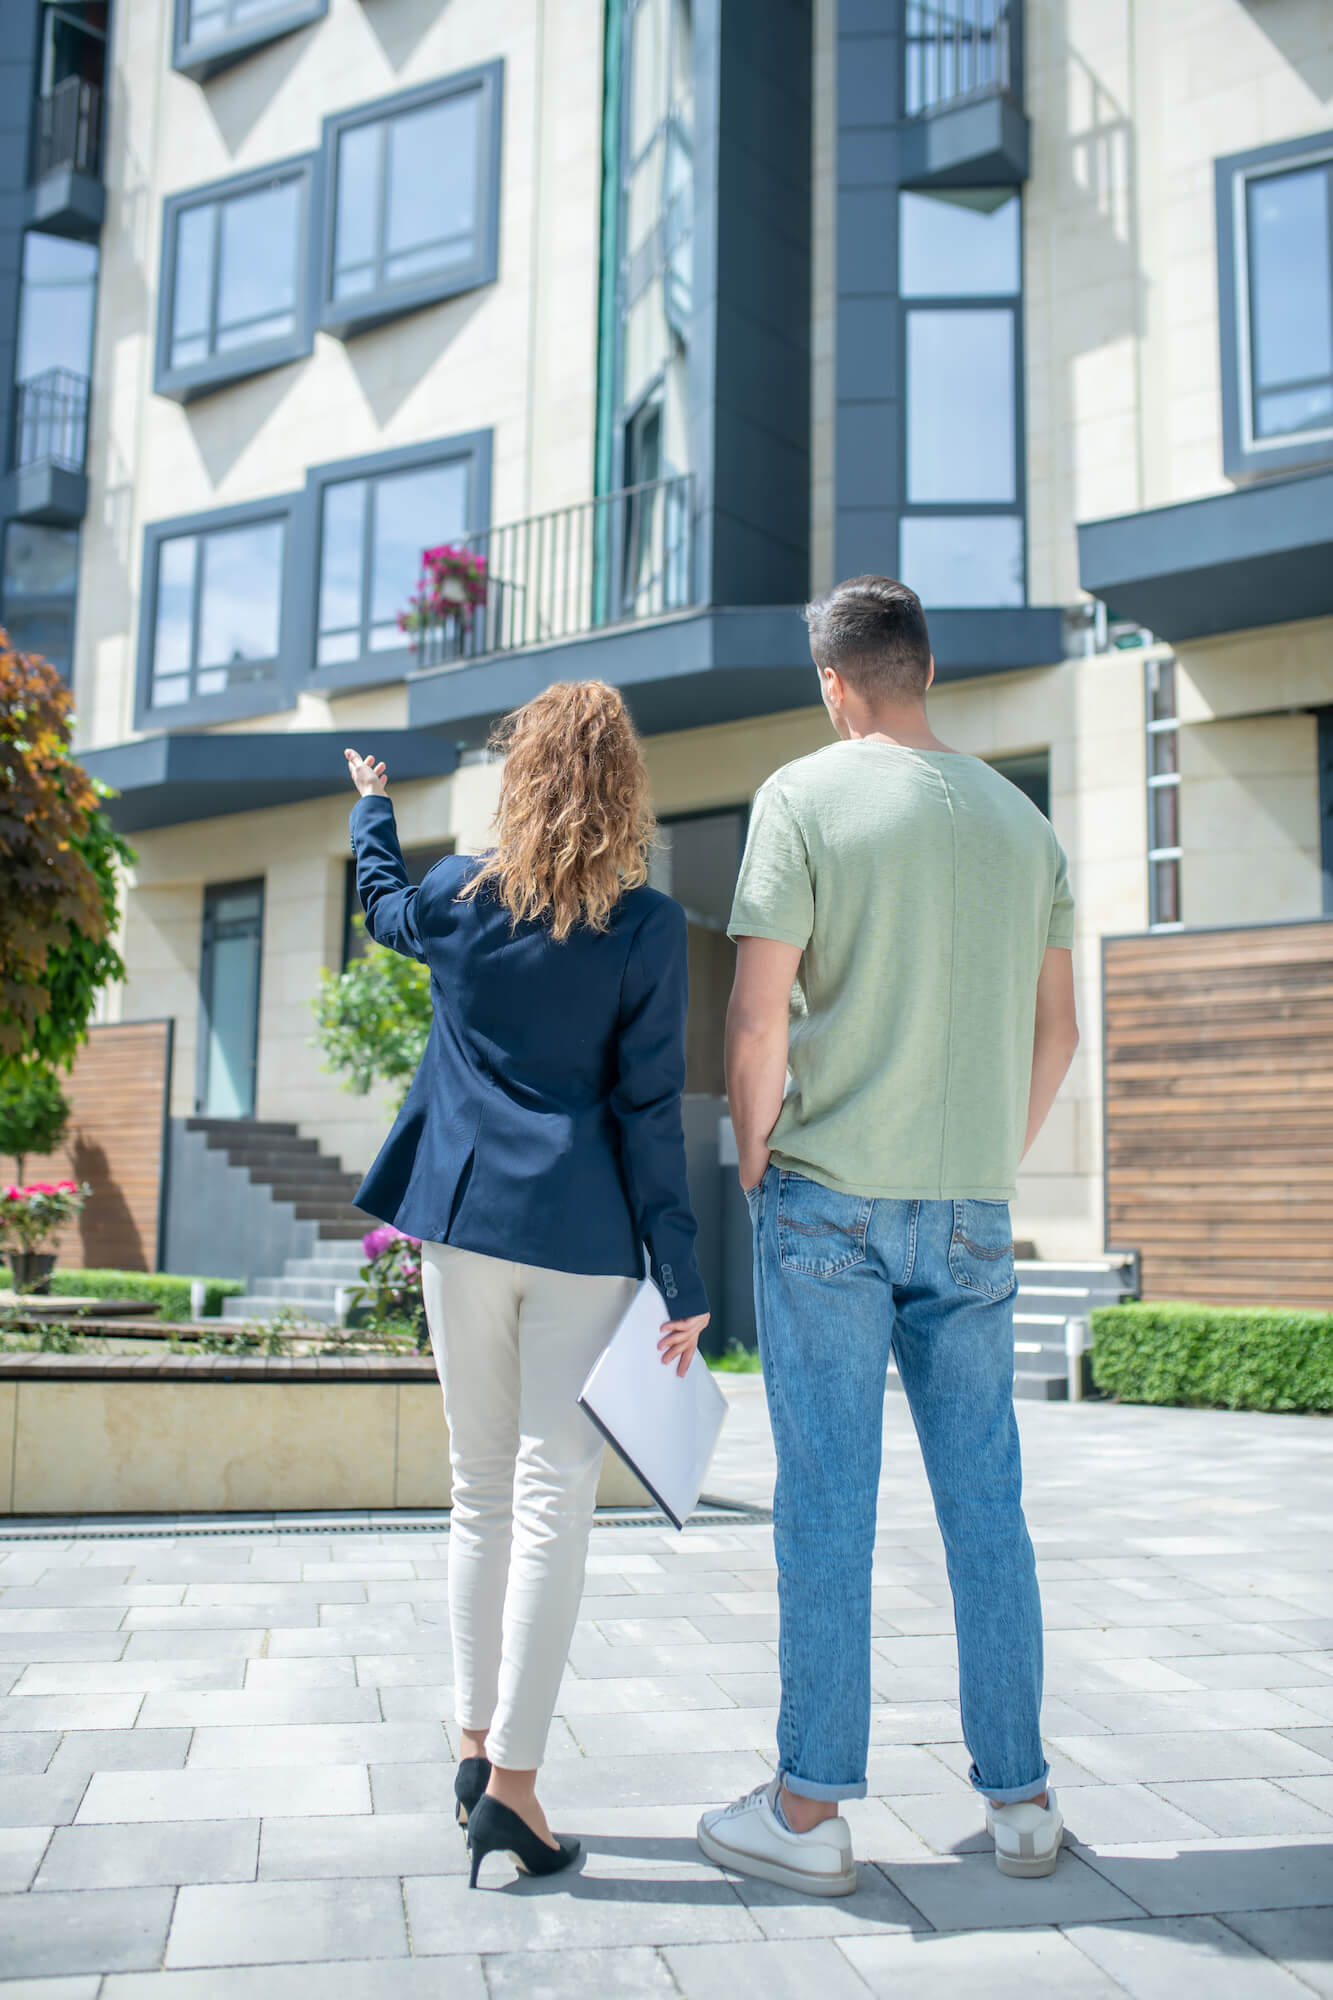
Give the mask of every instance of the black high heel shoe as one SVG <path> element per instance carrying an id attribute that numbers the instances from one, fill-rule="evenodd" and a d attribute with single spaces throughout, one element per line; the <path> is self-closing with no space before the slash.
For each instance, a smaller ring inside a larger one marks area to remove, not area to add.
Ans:
<path id="1" fill-rule="evenodd" d="M 473 1757 L 460 1760 L 455 1783 L 456 1821 L 469 1839 L 470 1819 L 484 1795 L 491 1771 L 491 1763 L 486 1757 Z"/>
<path id="2" fill-rule="evenodd" d="M 469 1887 L 476 1889 L 481 1861 L 491 1852 L 507 1851 L 522 1873 L 532 1876 L 544 1876 L 559 1872 L 571 1866 L 581 1853 L 581 1843 L 574 1839 L 562 1838 L 554 1849 L 532 1831 L 520 1816 L 491 1796 L 485 1795 L 471 1815 L 469 1825 L 469 1843 L 472 1859 Z"/>

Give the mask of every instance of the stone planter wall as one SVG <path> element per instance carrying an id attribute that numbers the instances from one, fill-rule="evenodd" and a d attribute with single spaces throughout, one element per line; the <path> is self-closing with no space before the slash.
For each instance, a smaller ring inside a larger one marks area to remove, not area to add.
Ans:
<path id="1" fill-rule="evenodd" d="M 28 1353 L 0 1356 L 0 1513 L 14 1515 L 224 1512 L 447 1507 L 450 1503 L 448 1438 L 434 1366 L 427 1357 L 274 1358 L 132 1355 L 82 1356 Z M 599 1505 L 645 1504 L 649 1496 L 608 1450 L 599 1487 Z"/>

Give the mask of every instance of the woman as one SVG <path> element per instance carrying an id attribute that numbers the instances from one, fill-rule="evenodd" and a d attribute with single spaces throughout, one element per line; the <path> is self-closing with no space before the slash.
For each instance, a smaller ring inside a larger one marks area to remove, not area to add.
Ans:
<path id="1" fill-rule="evenodd" d="M 472 1849 L 472 1887 L 484 1853 L 505 1848 L 528 1873 L 551 1873 L 573 1862 L 579 1844 L 552 1838 L 534 1787 L 578 1609 L 603 1445 L 575 1398 L 641 1281 L 646 1243 L 652 1275 L 677 1316 L 662 1326 L 661 1357 L 685 1373 L 709 1314 L 695 1259 L 680 1113 L 687 989 L 685 916 L 676 903 L 645 884 L 654 826 L 640 746 L 618 692 L 601 682 L 555 685 L 507 720 L 495 848 L 483 857 L 450 856 L 410 887 L 386 794 L 385 765 L 345 752 L 360 798 L 350 817 L 358 890 L 372 938 L 430 966 L 434 1017 L 424 1057 L 399 1117 L 356 1199 L 361 1208 L 422 1239 L 423 1297 L 449 1425 L 453 1487 L 448 1581 L 461 1757 L 456 1808 Z"/>

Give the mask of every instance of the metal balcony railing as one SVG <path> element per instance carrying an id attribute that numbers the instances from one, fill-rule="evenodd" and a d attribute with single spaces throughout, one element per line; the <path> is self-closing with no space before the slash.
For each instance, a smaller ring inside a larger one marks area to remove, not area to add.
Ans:
<path id="1" fill-rule="evenodd" d="M 53 172 L 68 168 L 95 177 L 100 174 L 103 95 L 99 85 L 78 76 L 69 76 L 35 102 L 32 178 L 35 184 Z"/>
<path id="2" fill-rule="evenodd" d="M 16 384 L 13 466 L 17 469 L 50 462 L 80 473 L 85 467 L 89 389 L 88 379 L 58 366 Z"/>
<path id="3" fill-rule="evenodd" d="M 985 90 L 1011 88 L 1013 26 L 1009 0 L 945 0 L 945 4 L 926 4 L 924 0 L 908 0 L 906 11 L 905 64 L 905 108 L 909 117 Z"/>
<path id="4" fill-rule="evenodd" d="M 470 617 L 451 615 L 423 635 L 418 657 L 418 669 L 465 661 L 562 640 L 688 608 L 693 602 L 693 476 L 681 475 L 627 488 L 552 512 L 462 537 L 454 544 L 484 558 L 487 568 L 486 602 L 472 608 Z"/>

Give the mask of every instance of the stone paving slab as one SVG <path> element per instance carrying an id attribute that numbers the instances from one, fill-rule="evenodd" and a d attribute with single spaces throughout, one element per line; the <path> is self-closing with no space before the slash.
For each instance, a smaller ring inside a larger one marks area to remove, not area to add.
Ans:
<path id="1" fill-rule="evenodd" d="M 846 1805 L 862 1876 L 855 1897 L 826 1903 L 711 1869 L 692 1838 L 698 1812 L 771 1776 L 779 1682 L 772 1532 L 762 1524 L 704 1521 L 679 1536 L 654 1523 L 596 1531 L 582 1612 L 542 1781 L 552 1820 L 586 1844 L 579 1870 L 546 1883 L 520 1879 L 505 1856 L 490 1857 L 475 1895 L 454 1817 L 446 1537 L 437 1518 L 395 1534 L 365 1516 L 233 1520 L 203 1540 L 182 1523 L 65 1524 L 42 1542 L 0 1537 L 0 2000 L 499 2000 L 565 2000 L 605 1993 L 640 2000 L 979 1995 L 1154 2000 L 1333 2000 L 1333 1593 L 1326 1519 L 1332 1429 L 1321 1421 L 1184 1411 L 1024 1405 L 1028 1501 L 1050 1620 L 1044 1728 L 1070 1840 L 1053 1878 L 1014 1883 L 995 1872 L 960 1735 L 950 1601 L 940 1545 L 904 1407 L 889 1401 L 874 1590 L 873 1736 L 867 1798 Z M 739 1379 L 714 1477 L 727 1496 L 761 1507 L 771 1498 L 772 1460 L 760 1384 Z"/>

